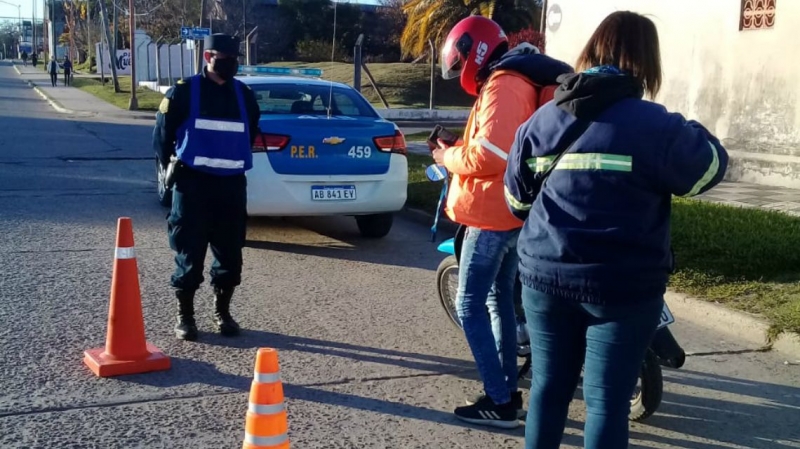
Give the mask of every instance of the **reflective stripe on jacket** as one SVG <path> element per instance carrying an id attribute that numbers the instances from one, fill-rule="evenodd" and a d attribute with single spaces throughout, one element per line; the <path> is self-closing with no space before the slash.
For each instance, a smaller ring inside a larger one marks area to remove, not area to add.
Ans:
<path id="1" fill-rule="evenodd" d="M 526 77 L 514 71 L 497 69 L 487 80 L 470 114 L 464 134 L 462 145 L 449 148 L 445 153 L 444 164 L 448 171 L 454 175 L 448 194 L 445 212 L 454 222 L 482 229 L 502 231 L 519 228 L 523 223 L 511 213 L 505 203 L 503 179 L 507 164 L 508 154 L 514 141 L 518 127 L 529 119 L 540 105 L 552 99 L 555 86 L 540 87 Z"/>

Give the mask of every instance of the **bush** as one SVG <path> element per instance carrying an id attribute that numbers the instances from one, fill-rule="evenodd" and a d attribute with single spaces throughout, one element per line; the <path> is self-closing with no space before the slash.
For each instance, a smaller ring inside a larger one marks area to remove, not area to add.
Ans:
<path id="1" fill-rule="evenodd" d="M 515 33 L 512 33 L 508 35 L 510 49 L 524 42 L 529 43 L 539 48 L 542 53 L 545 53 L 546 40 L 544 34 L 531 28 L 527 28 Z"/>
<path id="2" fill-rule="evenodd" d="M 296 50 L 297 59 L 304 62 L 326 62 L 331 61 L 332 51 L 332 43 L 319 40 L 305 40 L 297 43 Z M 333 55 L 333 61 L 347 61 L 348 55 L 342 48 L 337 46 Z"/>

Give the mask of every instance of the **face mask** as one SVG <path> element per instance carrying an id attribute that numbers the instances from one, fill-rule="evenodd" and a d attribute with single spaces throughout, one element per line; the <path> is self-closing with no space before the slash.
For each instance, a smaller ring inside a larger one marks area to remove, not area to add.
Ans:
<path id="1" fill-rule="evenodd" d="M 235 58 L 223 58 L 225 59 L 214 58 L 213 71 L 221 78 L 225 80 L 230 80 L 237 74 L 238 70 L 238 60 Z"/>

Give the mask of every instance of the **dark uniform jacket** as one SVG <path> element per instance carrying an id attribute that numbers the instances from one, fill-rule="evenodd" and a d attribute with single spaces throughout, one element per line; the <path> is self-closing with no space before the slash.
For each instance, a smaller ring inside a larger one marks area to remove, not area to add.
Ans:
<path id="1" fill-rule="evenodd" d="M 201 75 L 200 86 L 200 116 L 212 119 L 236 119 L 240 117 L 240 111 L 234 88 L 234 83 L 238 83 L 241 87 L 249 119 L 250 139 L 252 144 L 260 131 L 258 127 L 260 112 L 255 95 L 249 86 L 235 79 L 220 85 L 207 77 L 207 68 L 204 68 Z M 189 117 L 191 101 L 191 92 L 190 81 L 187 79 L 179 81 L 167 91 L 156 115 L 156 124 L 153 135 L 153 144 L 154 150 L 162 166 L 166 166 L 169 162 L 171 156 L 175 154 L 176 131 Z"/>
<path id="2" fill-rule="evenodd" d="M 508 162 L 505 181 L 507 203 L 513 213 L 525 221 L 518 243 L 521 281 L 529 288 L 587 303 L 614 305 L 660 299 L 664 293 L 673 262 L 670 250 L 670 216 L 672 195 L 689 197 L 705 192 L 723 180 L 729 157 L 718 139 L 697 122 L 685 120 L 680 114 L 670 113 L 661 105 L 643 100 L 641 86 L 630 76 L 581 74 L 563 75 L 554 100 L 541 108 L 518 131 Z M 556 165 L 543 187 L 536 183 L 535 173 L 544 171 L 554 162 L 556 149 L 566 145 L 563 140 L 575 140 L 578 119 L 590 123 L 584 134 Z"/>

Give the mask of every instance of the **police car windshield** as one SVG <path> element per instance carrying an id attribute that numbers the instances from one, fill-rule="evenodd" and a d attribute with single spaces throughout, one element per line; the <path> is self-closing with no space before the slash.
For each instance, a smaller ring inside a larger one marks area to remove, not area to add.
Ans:
<path id="1" fill-rule="evenodd" d="M 354 91 L 346 88 L 334 86 L 331 92 L 331 86 L 317 85 L 288 84 L 249 84 L 256 95 L 257 100 L 262 115 L 279 114 L 314 115 L 327 115 L 329 102 L 331 106 L 331 114 L 337 116 L 364 117 L 377 118 L 377 115 L 367 102 Z"/>

